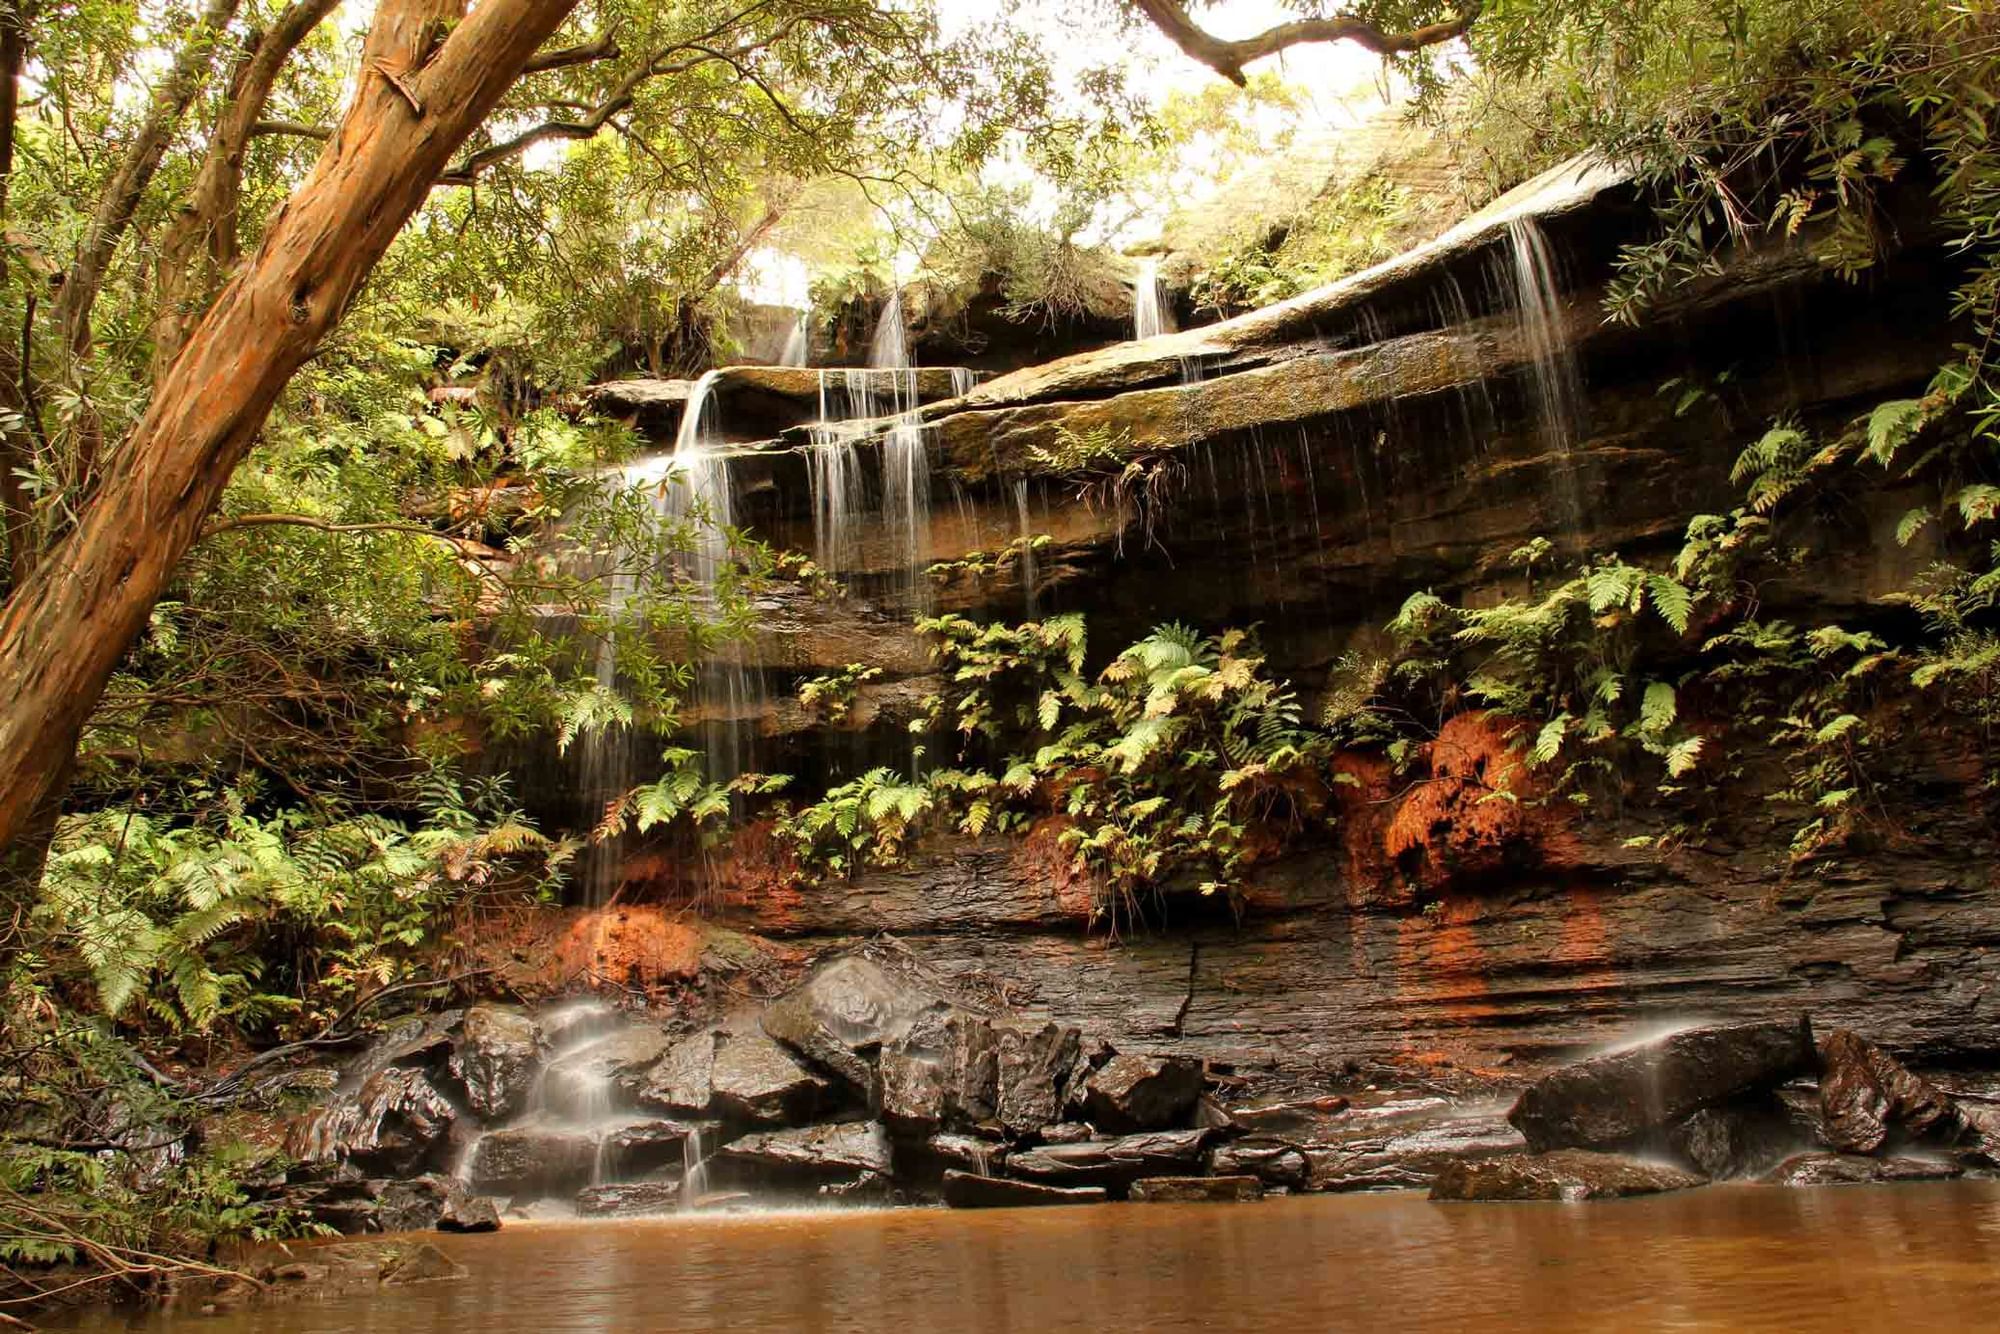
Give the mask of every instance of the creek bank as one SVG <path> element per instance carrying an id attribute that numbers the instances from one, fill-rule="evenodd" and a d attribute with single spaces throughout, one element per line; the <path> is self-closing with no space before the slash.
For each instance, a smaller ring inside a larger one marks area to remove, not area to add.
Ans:
<path id="1" fill-rule="evenodd" d="M 1029 1020 L 930 971 L 887 939 L 823 961 L 768 1004 L 675 1036 L 653 1019 L 605 1011 L 583 1036 L 551 1041 L 552 1020 L 480 1007 L 404 1024 L 351 1064 L 331 1098 L 295 1125 L 292 1143 L 316 1154 L 294 1172 L 288 1199 L 317 1219 L 348 1231 L 494 1226 L 503 1214 L 628 1215 L 738 1202 L 935 1203 L 970 1208 L 1133 1201 L 1238 1202 L 1278 1193 L 1426 1188 L 1435 1200 L 1606 1200 L 1730 1179 L 1796 1186 L 1989 1173 L 2000 1141 L 1988 1115 L 1844 1028 L 1816 1035 L 1808 1019 L 1690 1028 L 1618 1047 L 1530 1078 L 1502 1074 L 1446 1092 L 1361 1086 L 1260 1086 L 1212 1058 L 1123 1048 L 1077 1027 Z M 474 1059 L 501 1032 L 523 1064 Z M 414 1134 L 406 1100 L 379 1094 L 419 1089 L 425 1139 Z M 382 1145 L 416 1175 L 380 1177 Z M 505 1067 L 518 1094 L 497 1099 L 488 1072 Z"/>

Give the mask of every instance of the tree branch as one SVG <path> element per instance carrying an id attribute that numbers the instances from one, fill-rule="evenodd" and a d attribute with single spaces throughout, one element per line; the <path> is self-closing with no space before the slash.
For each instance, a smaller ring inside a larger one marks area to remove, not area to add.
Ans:
<path id="1" fill-rule="evenodd" d="M 618 58 L 623 54 L 614 32 L 606 32 L 590 41 L 541 53 L 529 61 L 522 72 L 526 75 Z"/>
<path id="2" fill-rule="evenodd" d="M 301 43 L 338 7 L 339 0 L 293 0 L 265 32 L 254 35 L 237 69 L 186 206 L 177 213 L 161 245 L 153 358 L 155 380 L 165 373 L 213 291 L 240 258 L 239 217 L 243 168 L 248 148 L 283 67 Z"/>
<path id="3" fill-rule="evenodd" d="M 238 6 L 238 0 L 210 0 L 202 16 L 185 39 L 172 67 L 155 91 L 145 119 L 99 197 L 75 261 L 63 281 L 56 308 L 58 326 L 65 345 L 80 356 L 89 346 L 91 310 L 108 272 L 111 259 L 137 211 L 141 199 L 172 142 L 182 118 L 209 71 L 213 43 L 220 41 Z"/>
<path id="4" fill-rule="evenodd" d="M 391 532 L 422 536 L 450 546 L 462 556 L 472 560 L 494 560 L 504 558 L 505 553 L 478 541 L 459 537 L 419 524 L 383 522 L 363 523 L 337 523 L 304 515 L 272 513 L 233 516 L 208 526 L 202 534 L 203 540 L 228 531 L 277 526 L 300 527 L 331 534 Z"/>
<path id="5" fill-rule="evenodd" d="M 1240 86 L 1245 84 L 1244 65 L 1296 45 L 1317 42 L 1352 41 L 1379 55 L 1408 53 L 1458 38 L 1469 30 L 1481 12 L 1483 0 L 1464 0 L 1452 18 L 1399 33 L 1387 32 L 1369 21 L 1350 15 L 1303 19 L 1281 24 L 1251 38 L 1223 40 L 1198 27 L 1180 0 L 1131 0 L 1132 4 L 1185 53 Z"/>
<path id="6" fill-rule="evenodd" d="M 250 132 L 253 137 L 276 136 L 291 136 L 323 141 L 330 139 L 332 132 L 330 128 L 280 120 L 258 120 L 252 126 Z"/>

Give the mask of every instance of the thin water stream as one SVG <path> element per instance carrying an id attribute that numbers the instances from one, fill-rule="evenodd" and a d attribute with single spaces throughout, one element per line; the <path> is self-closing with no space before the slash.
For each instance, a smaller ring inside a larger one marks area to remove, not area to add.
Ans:
<path id="1" fill-rule="evenodd" d="M 1254 1205 L 1110 1205 L 992 1212 L 860 1211 L 660 1219 L 617 1223 L 512 1225 L 493 1235 L 440 1239 L 471 1277 L 329 1302 L 282 1305 L 215 1317 L 85 1317 L 82 1330 L 195 1328 L 212 1334 L 472 1330 L 487 1334 L 563 1331 L 759 1331 L 1352 1330 L 1481 1331 L 1991 1329 L 2000 1292 L 2000 1182 L 1849 1188 L 1719 1187 L 1627 1202 L 1590 1204 L 1436 1205 L 1415 1194 L 1291 1198 Z"/>

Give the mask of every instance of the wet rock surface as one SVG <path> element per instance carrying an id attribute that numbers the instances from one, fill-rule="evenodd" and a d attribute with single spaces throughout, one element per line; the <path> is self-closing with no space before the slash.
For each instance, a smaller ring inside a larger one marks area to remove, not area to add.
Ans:
<path id="1" fill-rule="evenodd" d="M 890 1145 L 881 1127 L 875 1123 L 852 1122 L 754 1134 L 730 1142 L 721 1149 L 718 1161 L 747 1176 L 854 1176 L 864 1172 L 886 1173 L 892 1170 Z"/>
<path id="2" fill-rule="evenodd" d="M 1716 1180 L 1757 1176 L 1789 1156 L 1815 1146 L 1820 1136 L 1819 1120 L 1810 1111 L 1774 1093 L 1765 1092 L 1697 1110 L 1667 1129 L 1664 1142 L 1673 1155 Z"/>
<path id="3" fill-rule="evenodd" d="M 1962 1175 L 1963 1167 L 1941 1159 L 1896 1156 L 1881 1158 L 1855 1154 L 1817 1152 L 1800 1154 L 1786 1159 L 1761 1178 L 1767 1184 L 1793 1187 L 1883 1183 L 1947 1179 Z"/>
<path id="4" fill-rule="evenodd" d="M 475 1006 L 466 1011 L 449 1059 L 449 1069 L 465 1091 L 467 1109 L 482 1119 L 502 1119 L 521 1111 L 540 1066 L 549 1049 L 538 1024 L 528 1014 L 492 1006 Z"/>
<path id="5" fill-rule="evenodd" d="M 440 1164 L 460 1111 L 422 1069 L 391 1065 L 373 1072 L 352 1092 L 336 1091 L 327 1103 L 300 1122 L 288 1139 L 288 1153 L 304 1162 L 338 1161 L 352 1163 L 368 1171 L 409 1175 Z"/>
<path id="6" fill-rule="evenodd" d="M 1840 1152 L 1871 1154 L 1896 1144 L 1926 1144 L 1987 1149 L 1986 1127 L 1937 1086 L 1915 1074 L 1878 1047 L 1849 1030 L 1833 1030 L 1819 1043 L 1821 1108 L 1827 1145 Z"/>
<path id="7" fill-rule="evenodd" d="M 580 1190 L 575 1197 L 576 1210 L 580 1215 L 594 1217 L 632 1215 L 670 1211 L 680 1207 L 682 1182 L 670 1180 L 651 1180 L 591 1186 Z"/>
<path id="8" fill-rule="evenodd" d="M 1265 1189 L 1257 1176 L 1214 1176 L 1210 1177 L 1165 1177 L 1143 1178 L 1131 1184 L 1128 1197 L 1132 1202 L 1155 1203 L 1251 1202 L 1262 1198 Z"/>
<path id="9" fill-rule="evenodd" d="M 1433 1200 L 1468 1201 L 1599 1200 L 1665 1192 L 1703 1186 L 1707 1178 L 1674 1166 L 1620 1155 L 1577 1149 L 1562 1149 L 1540 1154 L 1519 1154 L 1447 1164 L 1439 1171 L 1430 1189 Z"/>
<path id="10" fill-rule="evenodd" d="M 529 1193 L 556 1194 L 585 1182 L 592 1173 L 599 1146 L 594 1136 L 574 1130 L 523 1126 L 493 1130 L 482 1137 L 475 1147 L 468 1165 L 468 1178 L 476 1190 L 505 1195 Z"/>
<path id="11" fill-rule="evenodd" d="M 1146 1132 L 1121 1137 L 1042 1146 L 1011 1152 L 1004 1167 L 1009 1175 L 1052 1184 L 1090 1184 L 1123 1188 L 1142 1176 L 1184 1174 L 1203 1165 L 1203 1150 L 1213 1132 L 1197 1129 Z"/>
<path id="12" fill-rule="evenodd" d="M 1814 1070 L 1817 1064 L 1810 1024 L 1802 1017 L 1794 1022 L 1692 1029 L 1569 1065 L 1530 1084 L 1508 1116 L 1534 1150 L 1623 1147 L 1702 1108 L 1760 1089 L 1771 1088 Z"/>
<path id="13" fill-rule="evenodd" d="M 765 1032 L 810 1063 L 839 1077 L 853 1089 L 866 1095 L 874 1086 L 872 1057 L 885 1046 L 905 1038 L 920 1021 L 950 1008 L 944 1000 L 908 976 L 862 955 L 848 955 L 817 969 L 805 982 L 765 1009 L 761 1022 Z"/>
<path id="14" fill-rule="evenodd" d="M 447 1197 L 435 1224 L 437 1230 L 450 1233 L 484 1233 L 498 1230 L 502 1225 L 497 1203 L 489 1197 L 471 1195 L 461 1190 Z"/>
<path id="15" fill-rule="evenodd" d="M 953 1170 L 946 1172 L 943 1181 L 943 1201 L 953 1208 L 994 1208 L 1052 1206 L 1103 1203 L 1110 1197 L 1102 1187 L 1086 1186 L 1067 1187 L 995 1177 L 988 1177 Z"/>
<path id="16" fill-rule="evenodd" d="M 1083 1112 L 1092 1123 L 1108 1131 L 1144 1130 L 1177 1124 L 1191 1112 L 1202 1088 L 1202 1074 L 1199 1062 L 1186 1057 L 1152 1057 L 1120 1053 L 1091 1074 L 1085 1084 L 1082 1100 Z"/>

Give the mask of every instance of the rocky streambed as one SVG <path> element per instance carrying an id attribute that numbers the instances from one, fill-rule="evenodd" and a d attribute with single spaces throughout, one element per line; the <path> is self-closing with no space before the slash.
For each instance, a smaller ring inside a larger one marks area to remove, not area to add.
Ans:
<path id="1" fill-rule="evenodd" d="M 488 1230 L 507 1217 L 602 1216 L 805 1203 L 942 1204 L 964 1208 L 1127 1201 L 1250 1201 L 1268 1194 L 1426 1189 L 1438 1200 L 1596 1199 L 1683 1189 L 1726 1179 L 1800 1186 L 1987 1174 L 2000 1158 L 2000 1133 L 1976 1090 L 1926 1079 L 1851 1031 L 1815 1033 L 1808 1019 L 1689 1028 L 1601 1053 L 1533 1077 L 1459 1078 L 1453 1086 L 1395 1088 L 1353 1081 L 1262 1083 L 1183 1051 L 1123 1050 L 1074 1026 L 1028 1020 L 929 973 L 890 942 L 832 957 L 776 999 L 691 1031 L 590 1001 L 538 1012 L 483 1005 L 410 1019 L 355 1058 L 320 1104 L 290 1126 L 284 1197 L 312 1217 L 344 1231 Z"/>

